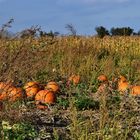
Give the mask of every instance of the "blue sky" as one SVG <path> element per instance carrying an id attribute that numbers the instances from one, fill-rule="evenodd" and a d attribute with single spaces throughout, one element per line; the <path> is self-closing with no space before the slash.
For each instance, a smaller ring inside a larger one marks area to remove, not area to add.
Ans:
<path id="1" fill-rule="evenodd" d="M 10 18 L 14 18 L 14 22 L 11 29 L 13 32 L 17 32 L 22 30 L 23 29 L 31 27 L 33 25 L 40 25 L 44 31 L 49 31 L 51 30 L 61 32 L 59 33 L 64 34 L 68 33 L 67 29 L 65 28 L 66 24 L 72 24 L 76 29 L 78 34 L 89 35 L 91 35 L 95 33 L 95 27 L 98 26 L 103 26 L 109 29 L 112 27 L 118 27 L 129 26 L 135 30 L 137 32 L 140 28 L 140 0 L 0 0 L 0 25 L 7 22 Z"/>

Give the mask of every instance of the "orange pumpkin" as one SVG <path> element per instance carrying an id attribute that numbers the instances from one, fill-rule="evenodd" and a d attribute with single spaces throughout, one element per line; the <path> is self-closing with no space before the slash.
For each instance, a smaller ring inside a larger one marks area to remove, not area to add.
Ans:
<path id="1" fill-rule="evenodd" d="M 130 86 L 128 82 L 127 83 L 127 79 L 123 76 L 120 76 L 118 82 L 118 91 L 123 92 L 127 90 Z"/>
<path id="2" fill-rule="evenodd" d="M 30 88 L 39 84 L 40 83 L 33 81 L 29 81 L 31 82 L 26 83 L 24 87 L 24 89 L 26 89 Z"/>
<path id="3" fill-rule="evenodd" d="M 15 101 L 22 98 L 23 96 L 23 90 L 21 88 L 11 87 L 6 91 L 3 91 L 0 97 L 0 100 L 6 100 L 11 101 Z"/>
<path id="4" fill-rule="evenodd" d="M 13 85 L 6 82 L 0 82 L 0 100 L 2 100 L 6 98 L 7 96 L 8 91 L 12 86 Z"/>
<path id="5" fill-rule="evenodd" d="M 98 76 L 98 78 L 97 78 L 99 82 L 108 82 L 108 79 L 106 75 L 102 74 L 103 75 Z"/>
<path id="6" fill-rule="evenodd" d="M 1 89 L 0 94 L 2 91 L 2 89 L 6 90 L 10 88 L 10 87 L 13 85 L 6 82 L 0 82 L 0 91 Z"/>
<path id="7" fill-rule="evenodd" d="M 128 81 L 127 80 L 126 77 L 125 77 L 121 75 L 119 77 L 119 81 L 124 82 Z"/>
<path id="8" fill-rule="evenodd" d="M 134 95 L 140 95 L 140 86 L 132 86 L 131 91 L 130 93 Z"/>
<path id="9" fill-rule="evenodd" d="M 38 92 L 35 97 L 35 101 L 37 106 L 37 108 L 41 109 L 45 109 L 49 107 L 46 106 L 42 104 L 54 104 L 56 101 L 56 94 L 54 92 L 47 90 L 42 90 Z"/>
<path id="10" fill-rule="evenodd" d="M 34 97 L 37 93 L 37 91 L 38 93 L 40 89 L 39 84 L 38 82 L 30 82 L 26 83 L 24 87 L 27 97 L 30 98 Z"/>
<path id="11" fill-rule="evenodd" d="M 0 97 L 0 101 L 6 100 L 8 97 L 8 91 L 3 91 L 2 93 L 1 91 Z"/>
<path id="12" fill-rule="evenodd" d="M 119 82 L 118 85 L 118 91 L 124 92 L 125 91 L 129 88 L 129 83 L 127 82 L 121 82 L 123 83 Z"/>
<path id="13" fill-rule="evenodd" d="M 67 85 L 68 83 L 68 86 L 71 82 L 72 83 L 76 85 L 79 84 L 80 80 L 80 76 L 78 75 L 73 75 L 75 74 L 71 75 L 68 79 Z"/>
<path id="14" fill-rule="evenodd" d="M 46 86 L 45 85 L 45 89 L 47 89 L 56 93 L 57 92 L 59 91 L 59 85 L 55 82 L 48 82 Z"/>
<path id="15" fill-rule="evenodd" d="M 14 87 L 10 90 L 12 91 L 8 93 L 10 94 L 8 95 L 10 99 L 8 100 L 13 101 L 15 101 L 22 98 L 23 96 L 23 92 L 22 88 L 17 87 L 19 88 Z"/>

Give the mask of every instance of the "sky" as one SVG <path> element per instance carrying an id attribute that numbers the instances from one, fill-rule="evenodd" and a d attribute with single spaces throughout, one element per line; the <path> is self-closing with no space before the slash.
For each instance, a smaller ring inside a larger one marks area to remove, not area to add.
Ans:
<path id="1" fill-rule="evenodd" d="M 57 31 L 61 34 L 67 34 L 69 31 L 65 28 L 67 24 L 72 24 L 76 30 L 77 34 L 84 35 L 90 35 L 95 34 L 95 27 L 100 26 L 104 26 L 109 30 L 113 27 L 129 27 L 133 28 L 135 32 L 140 31 L 140 0 L 0 0 L 0 26 L 5 23 L 12 18 L 14 19 L 14 23 L 12 23 L 12 28 L 9 30 L 13 32 L 18 32 L 24 29 L 29 28 L 36 25 L 41 26 L 41 29 L 47 32 L 51 30 L 55 32 Z"/>

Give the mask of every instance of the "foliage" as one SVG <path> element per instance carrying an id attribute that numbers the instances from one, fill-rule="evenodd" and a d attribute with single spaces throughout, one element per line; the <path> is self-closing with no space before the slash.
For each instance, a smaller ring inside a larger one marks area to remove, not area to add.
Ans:
<path id="1" fill-rule="evenodd" d="M 69 31 L 70 31 L 70 32 L 72 36 L 76 36 L 76 30 L 72 24 L 68 24 L 64 27 Z"/>
<path id="2" fill-rule="evenodd" d="M 63 109 L 67 109 L 69 107 L 69 103 L 68 99 L 67 99 L 61 97 L 57 98 L 58 107 L 59 106 L 63 108 Z"/>
<path id="3" fill-rule="evenodd" d="M 33 126 L 29 124 L 23 123 L 19 123 L 11 125 L 8 121 L 2 121 L 2 129 L 1 131 L 2 135 L 1 137 L 5 140 L 21 140 L 30 139 L 30 140 L 36 137 L 37 135 L 37 133 Z"/>
<path id="4" fill-rule="evenodd" d="M 140 133 L 137 131 L 135 131 L 134 134 L 134 139 L 136 140 L 140 140 Z"/>
<path id="5" fill-rule="evenodd" d="M 109 35 L 109 31 L 104 27 L 102 26 L 98 26 L 100 27 L 96 27 L 95 29 L 99 37 L 102 38 L 107 35 Z"/>
<path id="6" fill-rule="evenodd" d="M 12 37 L 12 35 L 7 29 L 7 28 L 11 28 L 12 26 L 11 25 L 14 21 L 14 19 L 10 19 L 7 23 L 3 24 L 1 28 L 0 29 L 0 38 L 8 38 Z"/>
<path id="7" fill-rule="evenodd" d="M 116 35 L 121 36 L 128 36 L 132 35 L 133 31 L 133 29 L 129 27 L 123 27 L 119 28 L 111 28 L 111 32 L 110 30 L 111 34 L 111 35 L 116 36 Z"/>
<path id="8" fill-rule="evenodd" d="M 84 96 L 77 96 L 75 99 L 75 105 L 78 110 L 92 109 L 99 109 L 99 102 L 98 101 L 94 101 L 94 100 L 88 97 Z"/>
<path id="9" fill-rule="evenodd" d="M 36 37 L 38 32 L 40 32 L 41 28 L 42 27 L 35 26 L 33 26 L 28 29 L 26 29 L 22 31 L 17 35 L 22 38 L 29 37 Z"/>
<path id="10" fill-rule="evenodd" d="M 16 137 L 21 136 L 27 136 L 31 133 L 34 138 L 37 130 L 40 131 L 42 130 L 42 134 L 47 136 L 54 133 L 53 128 L 57 129 L 54 134 L 56 139 L 79 139 L 83 140 L 104 139 L 127 139 L 132 138 L 139 139 L 139 133 L 138 129 L 140 124 L 139 119 L 139 98 L 121 94 L 117 91 L 115 87 L 106 92 L 102 92 L 98 94 L 98 89 L 100 85 L 96 78 L 101 74 L 106 74 L 110 82 L 116 82 L 112 80 L 120 75 L 125 75 L 130 83 L 130 84 L 135 85 L 140 84 L 140 67 L 139 63 L 140 57 L 140 38 L 137 36 L 124 36 L 126 37 L 115 36 L 111 37 L 107 36 L 101 39 L 93 36 L 87 37 L 58 36 L 54 38 L 52 44 L 52 38 L 46 36 L 39 38 L 34 38 L 30 37 L 24 38 L 15 38 L 10 40 L 0 39 L 0 81 L 11 81 L 14 86 L 20 86 L 22 89 L 25 83 L 31 81 L 36 81 L 42 84 L 40 86 L 45 86 L 50 81 L 56 81 L 60 86 L 60 91 L 57 95 L 57 102 L 44 111 L 37 109 L 33 101 L 24 100 L 14 104 L 10 102 L 3 102 L 4 108 L 0 113 L 0 122 L 4 121 L 9 122 L 10 130 L 5 130 L 5 136 L 8 135 Z M 80 83 L 76 84 L 68 84 L 68 77 L 73 74 L 80 75 Z M 21 133 L 17 130 L 13 133 L 12 127 L 15 125 L 21 128 Z M 1 135 L 4 136 L 2 124 L 0 127 Z M 31 122 L 32 126 L 24 125 L 26 122 Z M 23 84 L 19 85 L 20 80 Z"/>

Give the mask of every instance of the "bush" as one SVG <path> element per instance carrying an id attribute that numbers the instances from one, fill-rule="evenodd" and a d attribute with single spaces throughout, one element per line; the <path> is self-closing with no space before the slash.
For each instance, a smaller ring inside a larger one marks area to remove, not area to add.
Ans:
<path id="1" fill-rule="evenodd" d="M 96 27 L 95 29 L 99 37 L 102 38 L 107 35 L 109 35 L 109 31 L 104 27 L 102 26 L 98 26 L 100 27 Z"/>
<path id="2" fill-rule="evenodd" d="M 89 97 L 82 95 L 84 96 L 81 96 L 77 95 L 75 99 L 75 105 L 78 110 L 92 109 L 99 109 L 99 102 L 97 101 L 95 101 Z"/>
<path id="3" fill-rule="evenodd" d="M 129 36 L 133 33 L 133 29 L 129 27 L 122 27 L 120 28 L 112 28 L 111 31 L 110 31 L 113 36 L 119 35 L 122 36 Z"/>

